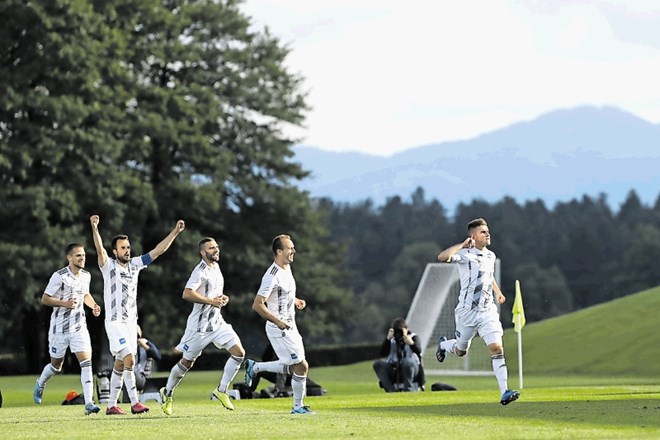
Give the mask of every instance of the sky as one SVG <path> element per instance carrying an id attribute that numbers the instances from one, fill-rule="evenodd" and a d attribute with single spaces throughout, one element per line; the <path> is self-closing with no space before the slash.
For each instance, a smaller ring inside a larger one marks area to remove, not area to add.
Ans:
<path id="1" fill-rule="evenodd" d="M 418 146 L 453 140 L 469 139 L 519 121 L 530 120 L 550 111 L 584 105 L 605 105 L 618 107 L 653 123 L 660 123 L 660 3 L 655 0 L 568 1 L 490 0 L 395 0 L 246 0 L 241 9 L 251 17 L 256 28 L 266 27 L 292 50 L 286 63 L 289 70 L 304 77 L 303 89 L 311 107 L 303 127 L 286 127 L 284 132 L 299 139 L 301 144 L 332 151 L 351 151 L 386 156 Z"/>

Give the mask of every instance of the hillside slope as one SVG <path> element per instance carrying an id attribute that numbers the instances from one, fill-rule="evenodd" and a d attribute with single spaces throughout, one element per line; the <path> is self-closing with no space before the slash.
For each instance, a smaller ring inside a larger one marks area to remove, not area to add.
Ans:
<path id="1" fill-rule="evenodd" d="M 607 375 L 632 375 L 660 377 L 660 286 L 658 287 L 559 317 L 546 320 L 536 323 L 528 323 L 523 330 L 523 370 L 525 374 L 533 373 Z M 507 329 L 505 336 L 505 346 L 507 362 L 511 378 L 518 374 L 517 335 L 512 329 Z"/>

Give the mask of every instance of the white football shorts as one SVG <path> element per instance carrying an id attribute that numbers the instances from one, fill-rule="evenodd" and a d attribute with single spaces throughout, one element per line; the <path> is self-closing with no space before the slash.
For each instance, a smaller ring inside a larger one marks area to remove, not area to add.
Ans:
<path id="1" fill-rule="evenodd" d="M 185 359 L 189 361 L 194 361 L 202 352 L 205 347 L 212 343 L 218 348 L 228 350 L 235 345 L 240 343 L 240 339 L 230 323 L 223 322 L 214 332 L 200 333 L 195 330 L 191 330 L 187 329 L 180 342 L 176 347 L 176 350 L 181 351 Z"/>
<path id="2" fill-rule="evenodd" d="M 269 340 L 278 358 L 279 363 L 286 365 L 292 365 L 297 364 L 305 360 L 305 351 L 302 337 L 296 327 L 286 330 L 281 330 L 268 325 L 266 332 Z"/>
<path id="3" fill-rule="evenodd" d="M 49 332 L 49 353 L 52 358 L 61 359 L 65 356 L 67 348 L 70 348 L 72 353 L 91 353 L 92 351 L 90 336 L 87 328 L 83 327 L 78 332 L 62 334 L 61 333 L 53 334 Z"/>
<path id="4" fill-rule="evenodd" d="M 486 311 L 470 310 L 462 308 L 455 310 L 455 317 L 456 331 L 457 347 L 463 351 L 467 351 L 471 344 L 472 339 L 478 334 L 484 341 L 488 345 L 502 342 L 503 330 L 498 312 L 496 306 L 494 304 Z"/>
<path id="5" fill-rule="evenodd" d="M 123 359 L 126 356 L 131 353 L 136 356 L 137 350 L 137 322 L 105 321 L 105 328 L 109 343 L 111 353 L 117 358 Z"/>

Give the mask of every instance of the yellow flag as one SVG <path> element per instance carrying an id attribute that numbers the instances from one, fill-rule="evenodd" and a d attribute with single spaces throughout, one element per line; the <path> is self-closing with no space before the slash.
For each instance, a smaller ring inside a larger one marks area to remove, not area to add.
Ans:
<path id="1" fill-rule="evenodd" d="M 512 319 L 514 326 L 514 330 L 519 333 L 522 329 L 526 323 L 523 305 L 521 289 L 519 280 L 515 280 L 515 297 L 512 312 Z"/>

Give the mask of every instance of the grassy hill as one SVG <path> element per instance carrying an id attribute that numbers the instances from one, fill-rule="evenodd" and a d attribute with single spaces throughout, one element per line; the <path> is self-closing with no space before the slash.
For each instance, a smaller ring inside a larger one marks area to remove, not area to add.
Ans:
<path id="1" fill-rule="evenodd" d="M 527 374 L 578 374 L 610 376 L 608 375 L 660 376 L 660 294 L 660 286 L 655 288 L 569 314 L 535 323 L 527 323 L 523 330 L 522 346 L 523 350 L 523 371 Z M 505 347 L 507 362 L 511 376 L 518 373 L 517 334 L 510 328 L 505 334 Z"/>

